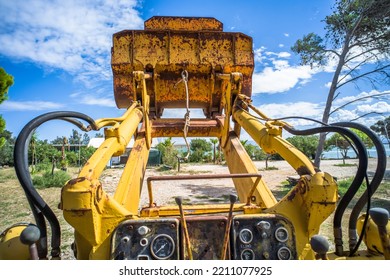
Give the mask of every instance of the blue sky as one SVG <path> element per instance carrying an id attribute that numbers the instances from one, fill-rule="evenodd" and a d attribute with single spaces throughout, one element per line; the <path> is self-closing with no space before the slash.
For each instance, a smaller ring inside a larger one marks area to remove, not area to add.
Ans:
<path id="1" fill-rule="evenodd" d="M 16 136 L 25 124 L 34 117 L 49 111 L 62 110 L 80 111 L 95 118 L 120 116 L 125 110 L 115 108 L 110 63 L 111 34 L 126 29 L 143 29 L 143 22 L 153 16 L 199 16 L 214 17 L 223 23 L 225 32 L 242 32 L 253 38 L 256 67 L 253 76 L 253 103 L 271 117 L 279 117 L 297 115 L 314 118 L 320 120 L 326 99 L 334 65 L 329 64 L 323 69 L 311 69 L 307 66 L 299 66 L 299 60 L 290 49 L 296 40 L 312 31 L 324 35 L 324 24 L 322 20 L 329 14 L 334 1 L 328 0 L 305 1 L 301 0 L 213 1 L 180 1 L 174 0 L 158 1 L 146 0 L 142 1 L 128 0 L 114 1 L 38 0 L 26 1 L 18 0 L 12 1 L 0 0 L 0 66 L 14 77 L 14 84 L 9 91 L 9 99 L 0 106 L 0 113 L 6 121 L 6 128 Z M 345 108 L 332 116 L 332 121 L 347 121 L 374 110 L 388 116 L 390 111 L 390 106 L 387 101 L 370 98 Z M 357 97 L 390 91 L 390 85 L 385 85 L 377 91 L 372 91 L 368 84 L 361 83 L 358 87 L 352 85 L 344 88 L 342 93 L 335 103 L 337 107 Z M 44 125 L 38 130 L 38 138 L 51 140 L 58 136 L 69 136 L 73 127 L 62 122 L 55 121 Z M 372 115 L 360 120 L 368 126 L 384 116 L 380 115 Z M 290 122 L 296 126 L 302 128 L 310 123 L 301 120 Z M 176 117 L 183 117 L 182 112 Z"/>

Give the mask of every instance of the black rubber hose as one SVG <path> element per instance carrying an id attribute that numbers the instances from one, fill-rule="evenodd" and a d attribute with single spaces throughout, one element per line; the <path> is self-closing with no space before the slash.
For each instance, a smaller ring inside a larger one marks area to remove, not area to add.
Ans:
<path id="1" fill-rule="evenodd" d="M 333 222 L 334 228 L 341 228 L 341 223 L 343 214 L 348 205 L 349 204 L 361 185 L 366 175 L 368 165 L 368 161 L 366 149 L 362 141 L 356 134 L 349 130 L 345 128 L 337 126 L 323 126 L 315 128 L 304 130 L 296 130 L 288 126 L 283 127 L 289 132 L 295 135 L 310 135 L 318 133 L 327 132 L 336 132 L 349 138 L 354 144 L 357 149 L 359 159 L 359 163 L 357 172 L 355 177 L 349 188 L 340 201 L 338 206 L 336 209 Z"/>
<path id="2" fill-rule="evenodd" d="M 377 135 L 370 129 L 362 124 L 349 122 L 339 122 L 331 125 L 333 125 L 353 128 L 362 132 L 368 136 L 372 141 L 376 149 L 377 153 L 377 164 L 375 172 L 371 182 L 367 184 L 367 188 L 355 205 L 351 213 L 349 221 L 349 230 L 356 230 L 357 221 L 360 213 L 366 204 L 370 201 L 371 197 L 376 191 L 383 179 L 385 174 L 387 162 L 386 152 L 383 144 Z"/>
<path id="3" fill-rule="evenodd" d="M 61 119 L 68 121 L 74 124 L 74 118 L 81 119 L 89 123 L 89 129 L 95 129 L 96 127 L 94 120 L 85 114 L 69 111 L 59 111 L 57 112 L 52 112 L 41 115 L 35 118 L 25 125 L 16 139 L 14 151 L 14 158 L 15 172 L 30 204 L 33 214 L 36 219 L 37 225 L 44 238 L 46 235 L 46 226 L 44 222 L 43 216 L 48 220 L 51 227 L 52 236 L 51 243 L 51 253 L 52 257 L 58 257 L 60 254 L 61 232 L 59 223 L 57 218 L 51 209 L 42 198 L 36 190 L 33 185 L 30 173 L 28 167 L 28 147 L 31 136 L 37 127 L 50 120 Z"/>
<path id="4" fill-rule="evenodd" d="M 44 217 L 41 211 L 35 207 L 35 206 L 27 196 L 27 200 L 30 206 L 33 215 L 35 220 L 35 224 L 40 230 L 40 238 L 38 243 L 37 241 L 37 245 L 38 255 L 39 259 L 43 259 L 47 258 L 47 251 L 48 253 L 47 246 L 47 237 L 46 222 Z"/>
<path id="5" fill-rule="evenodd" d="M 370 183 L 371 191 L 371 196 L 373 195 L 379 186 L 383 179 L 385 174 L 387 164 L 387 160 L 385 148 L 383 144 L 377 135 L 371 130 L 367 127 L 358 123 L 344 122 L 340 122 L 331 125 L 336 125 L 340 126 L 353 128 L 361 131 L 367 135 L 372 141 L 376 149 L 377 153 L 377 166 L 373 177 Z M 364 206 L 370 198 L 367 194 L 367 189 L 360 198 L 353 209 L 351 213 L 350 220 L 350 227 L 355 224 L 354 228 L 356 228 L 356 223 L 360 212 Z"/>

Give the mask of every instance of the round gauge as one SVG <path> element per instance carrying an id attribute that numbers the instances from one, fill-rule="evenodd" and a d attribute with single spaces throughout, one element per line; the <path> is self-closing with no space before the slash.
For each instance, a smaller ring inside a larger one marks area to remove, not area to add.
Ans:
<path id="1" fill-rule="evenodd" d="M 155 237 L 151 243 L 151 254 L 157 259 L 162 260 L 167 259 L 172 256 L 175 250 L 175 243 L 173 239 L 169 235 L 165 234 L 160 234 Z"/>
<path id="2" fill-rule="evenodd" d="M 253 260 L 255 259 L 255 255 L 253 251 L 254 250 L 248 249 L 246 249 L 242 251 L 241 255 L 241 259 L 244 260 Z"/>
<path id="3" fill-rule="evenodd" d="M 269 230 L 271 228 L 271 224 L 267 221 L 261 221 L 256 225 L 262 230 Z"/>
<path id="4" fill-rule="evenodd" d="M 245 244 L 249 244 L 252 240 L 253 239 L 253 235 L 252 231 L 251 231 L 248 229 L 242 229 L 239 233 L 239 238 L 241 242 Z"/>
<path id="5" fill-rule="evenodd" d="M 291 257 L 291 252 L 289 248 L 285 247 L 282 247 L 278 250 L 277 255 L 279 260 L 289 260 Z"/>
<path id="6" fill-rule="evenodd" d="M 289 235 L 287 229 L 284 227 L 278 227 L 280 228 L 276 229 L 275 234 L 275 238 L 280 242 L 284 242 L 288 240 Z"/>

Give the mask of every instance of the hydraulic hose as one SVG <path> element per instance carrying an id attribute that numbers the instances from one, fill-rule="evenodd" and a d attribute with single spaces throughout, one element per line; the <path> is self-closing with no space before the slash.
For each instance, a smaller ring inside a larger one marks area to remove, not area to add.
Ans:
<path id="1" fill-rule="evenodd" d="M 336 250 L 336 254 L 341 255 L 343 254 L 342 239 L 342 235 L 341 224 L 343 215 L 348 205 L 351 201 L 361 185 L 366 175 L 368 164 L 368 159 L 366 149 L 362 141 L 356 134 L 349 130 L 345 128 L 338 126 L 323 126 L 315 128 L 304 130 L 296 130 L 291 127 L 287 125 L 283 127 L 289 132 L 295 135 L 310 135 L 318 133 L 327 132 L 335 132 L 347 137 L 353 142 L 357 150 L 359 159 L 359 163 L 357 172 L 355 177 L 351 185 L 347 191 L 341 199 L 337 208 L 336 209 L 333 223 L 335 235 Z"/>
<path id="2" fill-rule="evenodd" d="M 46 255 L 42 256 L 42 254 L 47 253 L 47 244 L 42 244 L 47 235 L 45 219 L 47 219 L 51 227 L 52 236 L 51 241 L 51 256 L 55 258 L 60 256 L 60 252 L 61 234 L 59 221 L 53 212 L 36 190 L 33 185 L 30 173 L 28 167 L 28 147 L 33 132 L 41 125 L 49 120 L 60 119 L 67 121 L 76 125 L 86 131 L 97 128 L 96 127 L 94 120 L 85 114 L 69 111 L 60 111 L 56 112 L 52 112 L 41 115 L 35 118 L 25 125 L 16 139 L 14 151 L 14 157 L 15 171 L 21 185 L 26 195 L 38 227 L 42 236 L 39 244 L 43 247 L 40 251 L 40 258 L 46 258 Z M 74 118 L 85 120 L 90 125 L 86 127 Z"/>
<path id="3" fill-rule="evenodd" d="M 386 170 L 387 160 L 385 148 L 383 144 L 375 133 L 367 127 L 363 125 L 358 123 L 348 122 L 339 122 L 331 125 L 353 128 L 358 130 L 362 132 L 368 136 L 372 141 L 376 149 L 377 153 L 377 164 L 375 172 L 371 182 L 367 184 L 367 188 L 363 194 L 359 199 L 355 205 L 351 213 L 349 221 L 350 239 L 353 239 L 356 234 L 356 226 L 359 215 L 365 205 L 369 203 L 372 195 L 374 194 L 383 179 Z M 353 240 L 350 240 L 350 245 L 351 253 L 354 254 L 354 249 L 358 247 L 361 241 L 361 237 L 356 244 Z"/>

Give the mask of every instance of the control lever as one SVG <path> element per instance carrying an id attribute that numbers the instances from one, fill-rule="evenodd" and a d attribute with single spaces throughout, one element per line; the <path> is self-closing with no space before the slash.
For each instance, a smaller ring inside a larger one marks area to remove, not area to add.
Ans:
<path id="1" fill-rule="evenodd" d="M 221 258 L 221 260 L 225 260 L 226 256 L 226 253 L 228 245 L 230 233 L 230 230 L 232 222 L 233 216 L 233 210 L 234 204 L 237 200 L 239 198 L 235 195 L 231 194 L 230 197 L 230 206 L 228 218 L 227 223 L 225 230 L 225 234 L 223 244 Z"/>
<path id="2" fill-rule="evenodd" d="M 316 254 L 316 259 L 328 260 L 327 253 L 329 249 L 329 245 L 328 240 L 324 237 L 320 235 L 315 235 L 311 237 L 310 244 L 312 249 Z"/>
<path id="3" fill-rule="evenodd" d="M 386 209 L 382 208 L 373 208 L 369 210 L 369 214 L 372 219 L 377 226 L 383 249 L 383 253 L 385 258 L 385 260 L 390 260 L 390 243 L 386 227 L 389 219 L 389 213 Z"/>
<path id="4" fill-rule="evenodd" d="M 324 237 L 320 235 L 313 235 L 311 239 L 310 240 L 310 245 L 314 252 L 316 252 L 316 258 L 317 260 L 321 259 L 322 260 L 328 260 L 327 254 L 326 254 L 329 250 L 329 244 L 328 240 Z"/>
<path id="5" fill-rule="evenodd" d="M 182 203 L 182 197 L 177 197 L 176 196 L 175 201 L 179 207 L 181 220 L 182 220 L 182 225 L 186 242 L 188 254 L 190 260 L 193 260 L 192 252 L 189 235 L 186 222 L 183 208 Z"/>
<path id="6" fill-rule="evenodd" d="M 20 237 L 20 241 L 24 244 L 29 246 L 29 250 L 31 258 L 31 260 L 39 260 L 38 254 L 38 250 L 36 244 L 40 237 L 40 231 L 38 227 L 34 225 L 29 225 L 22 231 Z"/>

